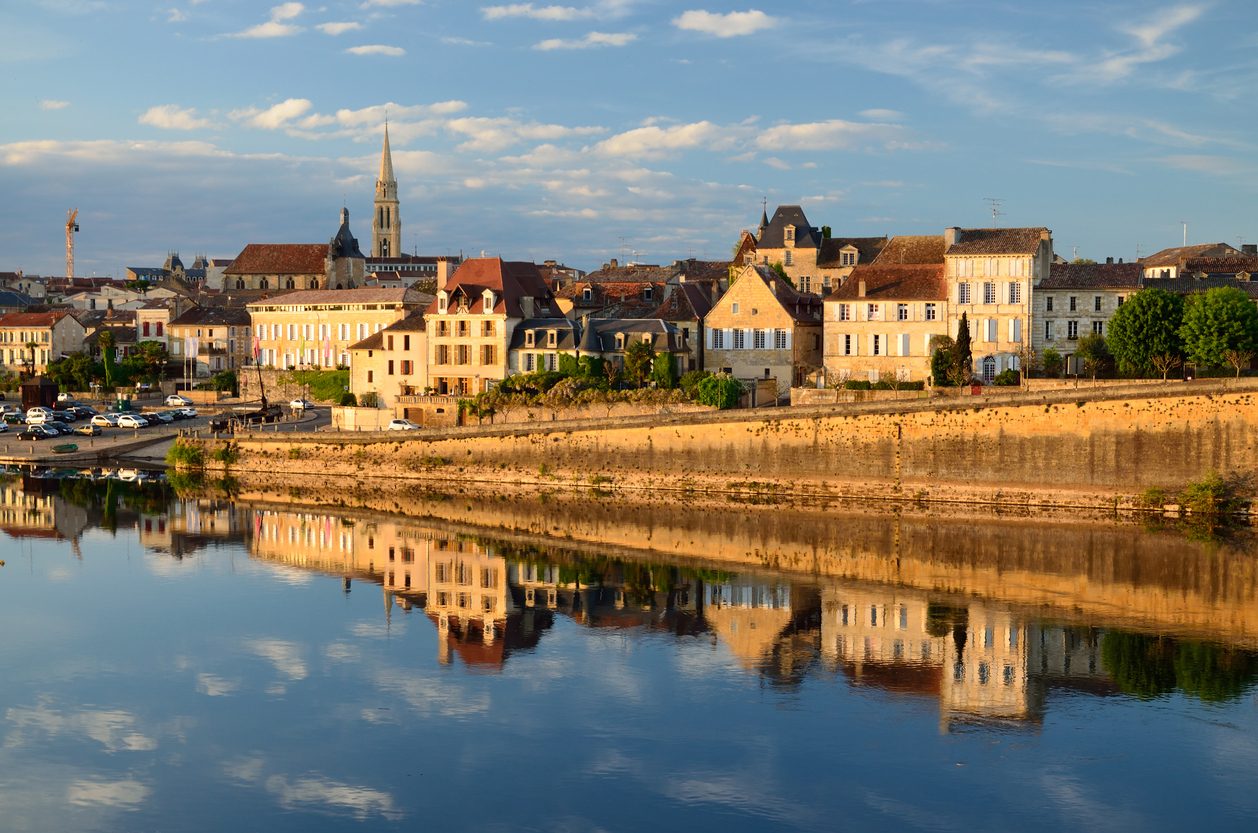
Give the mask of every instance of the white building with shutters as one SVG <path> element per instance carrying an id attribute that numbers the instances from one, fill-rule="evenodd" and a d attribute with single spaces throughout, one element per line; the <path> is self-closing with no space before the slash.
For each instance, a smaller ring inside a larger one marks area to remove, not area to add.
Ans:
<path id="1" fill-rule="evenodd" d="M 945 267 L 949 296 L 948 334 L 955 336 L 960 316 L 966 313 L 971 331 L 971 348 L 975 373 L 988 382 L 1005 370 L 1020 368 L 1019 355 L 1030 341 L 1033 293 L 1040 281 L 1048 277 L 1053 258 L 1051 230 L 1040 228 L 970 229 L 950 228 L 945 231 Z"/>

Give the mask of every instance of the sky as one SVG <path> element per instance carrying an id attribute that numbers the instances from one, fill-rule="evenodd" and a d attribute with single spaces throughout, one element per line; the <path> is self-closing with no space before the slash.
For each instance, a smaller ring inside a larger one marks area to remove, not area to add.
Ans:
<path id="1" fill-rule="evenodd" d="M 830 225 L 835 237 L 939 233 L 948 226 L 1048 226 L 1059 254 L 1097 259 L 1154 253 L 1187 242 L 1258 242 L 1255 219 L 1258 73 L 1258 4 L 1241 0 L 1184 3 L 897 0 L 794 3 L 610 0 L 574 5 L 397 0 L 310 3 L 237 0 L 25 0 L 0 4 L 0 271 L 63 275 L 65 211 L 79 209 L 75 273 L 121 276 L 127 266 L 159 266 L 169 251 L 232 258 L 248 243 L 322 243 L 335 233 L 343 205 L 365 250 L 370 244 L 370 215 L 387 113 L 407 252 L 558 261 L 590 270 L 615 257 L 657 264 L 688 257 L 723 259 L 766 204 L 801 204 L 813 226 Z M 1002 200 L 994 219 L 987 198 Z"/>

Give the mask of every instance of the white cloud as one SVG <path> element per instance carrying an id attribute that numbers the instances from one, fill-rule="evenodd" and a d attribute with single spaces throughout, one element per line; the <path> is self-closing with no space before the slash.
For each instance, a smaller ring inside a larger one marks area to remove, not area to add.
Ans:
<path id="1" fill-rule="evenodd" d="M 364 9 L 375 7 L 397 7 L 411 5 L 421 5 L 423 0 L 368 0 L 360 6 Z"/>
<path id="2" fill-rule="evenodd" d="M 474 46 L 492 46 L 492 42 L 476 41 L 459 37 L 443 37 L 441 40 L 442 43 L 457 45 Z"/>
<path id="3" fill-rule="evenodd" d="M 465 151 L 492 152 L 504 149 L 523 141 L 553 140 L 566 137 L 593 135 L 606 131 L 600 127 L 571 127 L 533 122 L 526 124 L 510 118 L 466 117 L 447 121 L 444 126 L 447 131 L 469 138 L 455 149 Z"/>
<path id="4" fill-rule="evenodd" d="M 904 131 L 899 125 L 857 123 L 838 119 L 815 123 L 779 125 L 766 130 L 755 139 L 756 147 L 766 150 L 809 151 L 853 150 L 868 141 L 890 147 L 908 147 L 902 140 Z"/>
<path id="5" fill-rule="evenodd" d="M 304 4 L 297 2 L 287 2 L 271 8 L 271 17 L 269 21 L 255 26 L 233 35 L 240 38 L 269 38 L 289 36 L 305 31 L 302 27 L 284 22 L 294 19 L 305 11 Z"/>
<path id="6" fill-rule="evenodd" d="M 186 13 L 176 8 L 168 9 L 168 15 L 167 22 L 182 22 L 188 20 Z"/>
<path id="7" fill-rule="evenodd" d="M 356 818 L 363 820 L 374 815 L 379 815 L 390 821 L 399 821 L 404 815 L 396 810 L 392 796 L 388 793 L 366 787 L 347 784 L 320 777 L 298 778 L 291 782 L 285 776 L 275 775 L 266 780 L 266 789 L 275 795 L 281 806 L 288 810 L 302 809 L 329 812 L 351 812 Z"/>
<path id="8" fill-rule="evenodd" d="M 359 30 L 363 28 L 361 24 L 357 22 L 330 22 L 316 25 L 316 28 L 324 32 L 329 35 L 339 35 L 347 31 Z"/>
<path id="9" fill-rule="evenodd" d="M 700 32 L 722 38 L 747 35 L 776 26 L 781 21 L 757 10 L 751 10 L 744 12 L 731 12 L 723 15 L 700 10 L 691 10 L 672 20 L 673 25 L 680 29 Z"/>
<path id="10" fill-rule="evenodd" d="M 405 55 L 405 49 L 398 47 L 378 44 L 376 45 L 365 45 L 353 47 L 344 50 L 346 53 L 358 55 L 383 55 L 395 57 Z"/>
<path id="11" fill-rule="evenodd" d="M 237 682 L 226 680 L 215 675 L 207 673 L 200 673 L 198 677 L 197 691 L 208 696 L 229 696 L 238 690 L 239 686 Z"/>
<path id="12" fill-rule="evenodd" d="M 887 109 L 869 109 L 860 112 L 858 115 L 876 121 L 898 121 L 904 119 L 904 114 L 899 111 Z"/>
<path id="13" fill-rule="evenodd" d="M 555 5 L 540 7 L 536 7 L 531 3 L 484 7 L 480 8 L 482 15 L 486 20 L 496 20 L 505 18 L 524 17 L 540 20 L 555 21 L 567 21 L 590 18 L 595 16 L 594 10 L 588 8 L 580 9 Z"/>
<path id="14" fill-rule="evenodd" d="M 1160 11 L 1146 23 L 1137 26 L 1123 27 L 1123 31 L 1135 37 L 1139 45 L 1137 51 L 1111 56 L 1089 68 L 1087 76 L 1099 76 L 1106 80 L 1116 80 L 1129 76 L 1138 65 L 1162 60 L 1181 51 L 1181 47 L 1161 42 L 1163 38 L 1180 28 L 1196 20 L 1206 8 L 1200 5 L 1181 5 Z"/>
<path id="15" fill-rule="evenodd" d="M 308 99 L 288 99 L 283 102 L 275 105 L 266 110 L 260 110 L 254 107 L 235 110 L 228 113 L 228 117 L 236 121 L 242 122 L 243 126 L 264 129 L 277 129 L 283 126 L 290 120 L 299 117 L 310 109 L 313 105 Z"/>
<path id="16" fill-rule="evenodd" d="M 128 751 L 151 751 L 157 749 L 157 741 L 137 730 L 136 716 L 124 711 L 84 710 L 67 714 L 42 704 L 34 707 L 15 707 L 7 710 L 5 717 L 14 727 L 16 734 L 7 739 L 6 745 L 17 745 L 28 730 L 38 730 L 54 736 L 65 735 L 73 737 L 82 736 L 102 744 L 109 752 Z"/>
<path id="17" fill-rule="evenodd" d="M 215 125 L 210 119 L 198 118 L 196 108 L 183 109 L 176 104 L 170 104 L 152 107 L 138 118 L 138 122 L 163 129 L 188 130 L 210 128 Z"/>
<path id="18" fill-rule="evenodd" d="M 41 100 L 39 107 L 43 110 L 60 110 L 71 106 L 71 103 L 67 101 L 51 100 Z"/>
<path id="19" fill-rule="evenodd" d="M 583 38 L 575 40 L 551 39 L 540 42 L 532 48 L 539 50 L 546 51 L 561 49 L 583 49 L 600 46 L 623 46 L 637 39 L 637 35 L 630 33 L 610 33 L 590 32 Z"/>
<path id="20" fill-rule="evenodd" d="M 785 162 L 775 157 L 768 157 L 762 161 L 770 167 L 780 170 L 791 170 L 792 166 Z"/>
<path id="21" fill-rule="evenodd" d="M 654 125 L 635 129 L 611 137 L 595 146 L 594 151 L 602 155 L 632 158 L 661 157 L 678 151 L 701 147 L 716 150 L 728 147 L 737 136 L 737 132 L 729 128 L 722 128 L 705 121 L 695 123 L 662 128 Z"/>

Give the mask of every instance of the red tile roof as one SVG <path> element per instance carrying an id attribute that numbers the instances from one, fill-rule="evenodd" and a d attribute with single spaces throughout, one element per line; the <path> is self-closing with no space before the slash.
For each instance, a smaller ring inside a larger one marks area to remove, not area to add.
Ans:
<path id="1" fill-rule="evenodd" d="M 55 312 L 33 313 L 28 312 L 0 315 L 0 327 L 21 327 L 40 328 L 53 326 L 65 317 L 70 316 L 69 310 Z"/>
<path id="2" fill-rule="evenodd" d="M 961 229 L 959 240 L 946 250 L 947 255 L 957 255 L 1035 254 L 1038 250 L 1043 234 L 1049 230 L 1043 227 L 1027 228 Z"/>
<path id="3" fill-rule="evenodd" d="M 944 239 L 942 235 L 914 235 L 910 236 L 897 236 L 891 239 L 873 261 L 871 265 L 895 265 L 940 264 L 944 263 Z"/>
<path id="4" fill-rule="evenodd" d="M 329 244 L 249 244 L 225 271 L 225 275 L 260 275 L 313 274 L 324 275 Z"/>
<path id="5" fill-rule="evenodd" d="M 861 300 L 860 283 L 865 283 L 865 298 L 879 301 L 948 300 L 948 288 L 943 264 L 885 266 L 875 265 L 856 267 L 845 282 L 828 297 L 827 301 L 846 301 Z"/>
<path id="6" fill-rule="evenodd" d="M 1216 257 L 1239 257 L 1243 253 L 1224 243 L 1211 243 L 1165 249 L 1144 258 L 1141 262 L 1145 269 L 1177 266 L 1182 259 L 1189 258 Z"/>
<path id="7" fill-rule="evenodd" d="M 433 296 L 415 291 L 409 288 L 367 287 L 366 288 L 317 290 L 298 290 L 286 293 L 281 296 L 251 301 L 246 306 L 250 307 L 282 304 L 289 305 L 356 304 L 375 303 L 417 303 L 422 304 L 431 300 Z"/>
<path id="8" fill-rule="evenodd" d="M 455 309 L 461 297 L 467 297 L 468 311 L 472 314 L 503 314 L 512 318 L 561 317 L 558 308 L 554 303 L 551 290 L 535 264 L 524 262 L 508 262 L 498 258 L 475 258 L 464 261 L 444 287 L 450 298 L 450 308 Z M 483 294 L 486 289 L 493 291 L 496 303 L 492 310 L 483 309 Z M 519 300 L 525 297 L 535 298 L 532 316 L 526 316 Z M 437 301 L 433 301 L 427 310 L 428 314 L 438 314 Z"/>

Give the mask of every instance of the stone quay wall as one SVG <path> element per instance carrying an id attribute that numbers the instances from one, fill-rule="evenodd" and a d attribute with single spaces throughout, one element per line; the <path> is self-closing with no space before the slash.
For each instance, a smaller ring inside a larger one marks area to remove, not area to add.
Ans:
<path id="1" fill-rule="evenodd" d="M 1247 484 L 1258 467 L 1258 380 L 1241 379 L 993 396 L 695 414 L 408 432 L 339 435 L 262 432 L 237 436 L 244 470 L 358 478 L 395 477 L 444 482 L 585 483 L 603 488 L 778 494 L 1005 503 L 1018 505 L 1130 507 L 1145 489 L 1158 488 L 1174 493 L 1212 469 Z"/>

